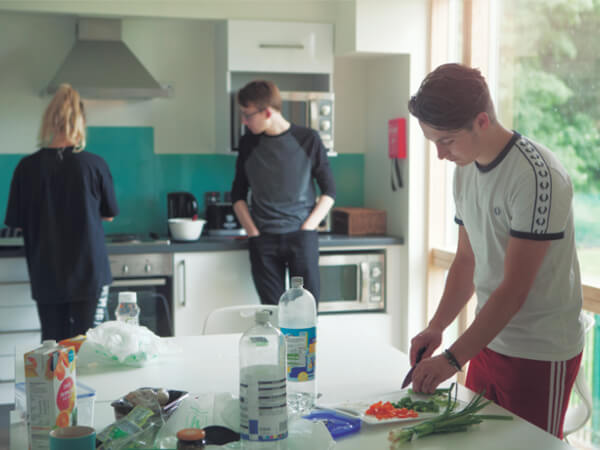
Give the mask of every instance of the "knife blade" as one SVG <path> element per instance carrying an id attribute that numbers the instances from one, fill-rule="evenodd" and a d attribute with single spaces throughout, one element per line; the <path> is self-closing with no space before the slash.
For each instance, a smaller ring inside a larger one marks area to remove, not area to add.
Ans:
<path id="1" fill-rule="evenodd" d="M 415 363 L 408 372 L 403 381 L 401 388 L 403 389 L 411 383 L 412 379 L 412 375 L 414 371 L 415 368 L 420 361 L 427 347 L 423 347 L 418 350 L 418 352 L 416 358 Z"/>

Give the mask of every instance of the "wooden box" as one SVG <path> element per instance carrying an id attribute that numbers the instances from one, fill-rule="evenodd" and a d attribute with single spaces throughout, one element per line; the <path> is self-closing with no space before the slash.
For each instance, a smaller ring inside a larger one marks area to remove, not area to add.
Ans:
<path id="1" fill-rule="evenodd" d="M 356 208 L 352 207 L 344 208 L 341 207 L 332 209 L 332 233 L 352 235 L 382 235 L 386 233 L 386 211 L 366 208 Z"/>

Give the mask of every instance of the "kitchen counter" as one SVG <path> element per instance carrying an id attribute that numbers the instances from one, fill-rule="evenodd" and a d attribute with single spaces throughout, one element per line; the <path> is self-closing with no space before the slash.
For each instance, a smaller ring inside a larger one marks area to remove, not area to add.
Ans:
<path id="1" fill-rule="evenodd" d="M 247 238 L 235 238 L 202 236 L 199 240 L 191 242 L 172 242 L 168 245 L 162 244 L 154 244 L 150 242 L 142 244 L 133 244 L 121 243 L 108 245 L 109 254 L 167 253 L 242 250 L 248 248 Z M 404 243 L 403 238 L 391 236 L 353 236 L 334 234 L 319 234 L 319 244 L 321 249 L 329 247 L 381 247 L 391 245 L 400 245 Z M 25 257 L 24 247 L 0 247 L 0 257 Z"/>
<path id="2" fill-rule="evenodd" d="M 181 352 L 161 357 L 161 360 L 141 368 L 125 367 L 78 367 L 77 379 L 96 390 L 95 429 L 100 430 L 114 420 L 111 401 L 140 386 L 160 386 L 201 394 L 228 392 L 238 395 L 239 388 L 239 334 L 182 337 L 166 339 L 179 347 Z M 317 376 L 318 389 L 323 395 L 319 402 L 324 406 L 363 399 L 373 402 L 390 393 L 398 393 L 402 378 L 409 368 L 408 357 L 394 347 L 372 340 L 363 335 L 344 335 L 318 325 Z M 466 432 L 436 435 L 416 440 L 408 445 L 412 449 L 446 450 L 511 449 L 538 449 L 557 450 L 570 448 L 567 444 L 516 416 L 510 421 L 485 421 Z M 399 427 L 399 423 L 363 425 L 360 433 L 337 440 L 336 449 L 342 450 L 389 449 L 388 432 Z M 26 430 L 23 422 L 19 422 L 17 412 L 12 412 L 11 449 L 26 448 L 24 443 Z M 485 414 L 511 414 L 492 403 L 481 411 Z M 472 391 L 459 386 L 459 399 L 467 401 L 473 396 Z M 17 360 L 17 382 L 24 379 L 23 360 L 20 356 Z M 22 356 L 23 349 L 16 350 Z"/>

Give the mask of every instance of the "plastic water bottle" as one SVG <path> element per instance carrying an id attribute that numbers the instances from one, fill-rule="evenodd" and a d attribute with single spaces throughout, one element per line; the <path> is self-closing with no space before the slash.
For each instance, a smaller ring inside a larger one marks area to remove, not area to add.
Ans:
<path id="1" fill-rule="evenodd" d="M 287 449 L 287 419 L 285 361 L 285 341 L 282 333 L 269 322 L 271 312 L 264 310 L 256 311 L 255 318 L 256 323 L 242 335 L 239 346 L 240 362 L 240 421 L 242 449 L 281 450 Z"/>
<path id="2" fill-rule="evenodd" d="M 94 318 L 93 325 L 95 327 L 99 326 L 102 323 L 108 320 L 108 311 L 107 307 L 109 286 L 103 286 L 100 297 L 98 300 L 98 302 Z"/>
<path id="3" fill-rule="evenodd" d="M 140 310 L 137 304 L 137 296 L 135 292 L 129 292 L 125 291 L 123 292 L 119 292 L 119 297 L 118 295 L 119 302 L 115 312 L 115 315 L 118 321 L 122 321 L 134 325 L 139 325 L 139 318 Z"/>
<path id="4" fill-rule="evenodd" d="M 291 286 L 281 297 L 279 301 L 279 326 L 286 339 L 287 349 L 287 380 L 288 406 L 293 413 L 302 413 L 306 412 L 314 407 L 317 393 L 316 380 L 316 332 L 317 314 L 316 301 L 312 294 L 303 287 L 303 277 L 292 277 Z"/>

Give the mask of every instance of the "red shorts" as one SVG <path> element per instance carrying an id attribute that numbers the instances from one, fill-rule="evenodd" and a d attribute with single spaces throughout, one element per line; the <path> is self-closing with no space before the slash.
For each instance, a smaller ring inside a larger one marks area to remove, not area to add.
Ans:
<path id="1" fill-rule="evenodd" d="M 561 439 L 563 435 L 563 425 L 571 391 L 576 378 L 582 357 L 582 353 L 566 361 L 542 361 L 506 356 L 485 348 L 469 362 L 466 386 L 477 393 L 485 390 L 485 397 L 517 415 Z"/>

